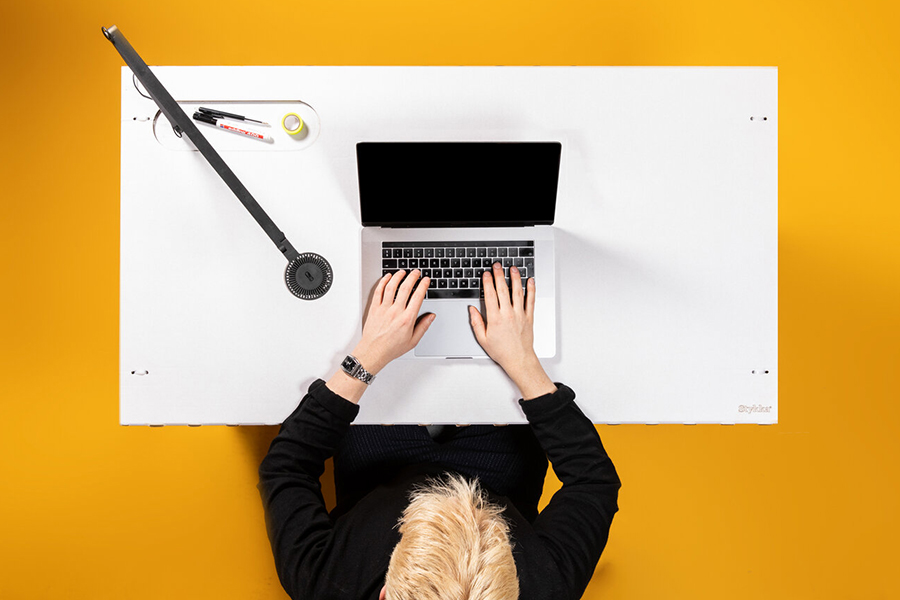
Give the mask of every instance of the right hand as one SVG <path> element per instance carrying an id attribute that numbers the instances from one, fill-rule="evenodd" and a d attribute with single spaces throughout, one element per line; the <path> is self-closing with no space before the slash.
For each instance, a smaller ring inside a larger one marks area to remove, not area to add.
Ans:
<path id="1" fill-rule="evenodd" d="M 499 263 L 494 263 L 492 272 L 485 271 L 482 281 L 487 322 L 482 314 L 473 306 L 469 306 L 470 320 L 476 340 L 490 357 L 499 364 L 519 388 L 525 399 L 534 398 L 555 391 L 556 387 L 543 370 L 533 348 L 534 337 L 533 333 L 535 285 L 534 278 L 527 279 L 527 294 L 523 293 L 520 274 L 514 266 L 510 268 L 512 293 L 505 281 L 502 268 Z"/>
<path id="2" fill-rule="evenodd" d="M 473 306 L 469 306 L 470 320 L 476 339 L 488 355 L 508 373 L 518 365 L 522 364 L 535 355 L 533 348 L 534 278 L 529 278 L 527 282 L 528 290 L 527 297 L 523 294 L 519 272 L 514 266 L 510 268 L 512 294 L 506 283 L 500 263 L 494 263 L 492 271 L 484 271 L 482 281 L 487 322 L 478 310 Z"/>

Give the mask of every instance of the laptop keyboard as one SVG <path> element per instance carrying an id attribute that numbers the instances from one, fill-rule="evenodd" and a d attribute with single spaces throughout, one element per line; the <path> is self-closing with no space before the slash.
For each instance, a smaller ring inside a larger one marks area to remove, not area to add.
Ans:
<path id="1" fill-rule="evenodd" d="M 529 277 L 534 277 L 534 241 L 515 241 L 431 242 L 382 242 L 382 276 L 402 269 L 408 272 L 417 268 L 421 270 L 423 277 L 427 276 L 432 280 L 427 293 L 427 299 L 466 298 L 483 298 L 482 275 L 484 271 L 490 271 L 495 261 L 502 264 L 506 283 L 510 284 L 509 267 L 516 266 L 520 272 L 523 288 Z"/>

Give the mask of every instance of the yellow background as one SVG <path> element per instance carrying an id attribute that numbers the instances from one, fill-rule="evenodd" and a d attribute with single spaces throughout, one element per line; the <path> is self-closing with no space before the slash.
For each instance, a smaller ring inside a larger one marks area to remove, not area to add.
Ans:
<path id="1" fill-rule="evenodd" d="M 897 2 L 779 1 L 532 2 L 528 1 L 237 2 L 4 1 L 0 50 L 3 132 L 0 231 L 2 326 L 0 333 L 0 599 L 285 598 L 274 571 L 256 488 L 256 469 L 276 428 L 150 428 L 118 426 L 118 253 L 120 68 L 124 63 L 99 30 L 117 24 L 150 65 L 759 65 L 779 67 L 780 123 L 780 423 L 776 426 L 620 426 L 599 428 L 624 482 L 611 538 L 585 598 L 898 598 L 898 419 L 900 392 L 900 238 L 898 118 L 900 111 L 900 14 Z M 560 484 L 550 478 L 544 499 Z"/>

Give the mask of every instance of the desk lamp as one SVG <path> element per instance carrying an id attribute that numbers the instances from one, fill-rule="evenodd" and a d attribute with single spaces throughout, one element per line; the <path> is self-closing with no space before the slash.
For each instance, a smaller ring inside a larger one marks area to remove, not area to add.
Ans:
<path id="1" fill-rule="evenodd" d="M 321 256 L 314 253 L 298 253 L 234 173 L 155 76 L 119 30 L 114 26 L 101 28 L 104 35 L 113 45 L 172 125 L 175 134 L 179 137 L 185 134 L 242 203 L 288 261 L 284 276 L 287 287 L 296 297 L 307 300 L 319 299 L 330 289 L 333 278 L 332 266 Z"/>

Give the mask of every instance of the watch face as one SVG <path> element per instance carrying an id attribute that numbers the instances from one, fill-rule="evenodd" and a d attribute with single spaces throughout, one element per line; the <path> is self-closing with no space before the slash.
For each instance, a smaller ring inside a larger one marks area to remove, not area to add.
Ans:
<path id="1" fill-rule="evenodd" d="M 341 367 L 342 365 L 342 368 L 348 371 L 352 371 L 355 365 L 355 363 L 351 357 L 347 356 L 343 361 Z"/>

